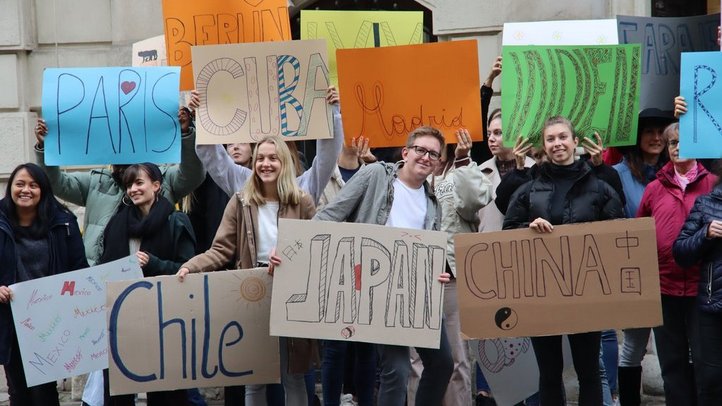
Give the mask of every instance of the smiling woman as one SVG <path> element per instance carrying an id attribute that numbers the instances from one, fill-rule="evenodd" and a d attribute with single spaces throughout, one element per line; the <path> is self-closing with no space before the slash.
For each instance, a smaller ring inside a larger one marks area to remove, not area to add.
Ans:
<path id="1" fill-rule="evenodd" d="M 27 388 L 18 343 L 11 316 L 10 306 L 13 296 L 9 286 L 16 283 L 88 267 L 76 218 L 55 199 L 49 180 L 42 169 L 34 164 L 23 164 L 14 169 L 8 181 L 5 198 L 0 201 L 0 362 L 4 367 L 8 383 L 8 391 L 11 404 L 30 405 L 58 405 L 58 395 L 55 382 Z"/>

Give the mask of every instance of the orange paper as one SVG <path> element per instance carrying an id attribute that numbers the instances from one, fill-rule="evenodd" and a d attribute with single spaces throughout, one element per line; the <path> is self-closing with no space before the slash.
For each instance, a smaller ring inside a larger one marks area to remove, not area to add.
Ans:
<path id="1" fill-rule="evenodd" d="M 476 40 L 360 49 L 338 49 L 337 54 L 340 93 L 342 102 L 344 130 L 347 140 L 360 135 L 369 138 L 371 147 L 385 147 L 404 146 L 409 132 L 418 127 L 426 125 L 435 127 L 442 131 L 448 142 L 456 143 L 455 131 L 460 128 L 467 128 L 476 142 L 482 139 L 482 129 Z"/>
<path id="2" fill-rule="evenodd" d="M 287 0 L 162 0 L 168 66 L 181 66 L 181 90 L 193 90 L 193 78 L 191 60 L 191 45 L 202 45 L 271 41 L 287 41 L 291 39 Z"/>

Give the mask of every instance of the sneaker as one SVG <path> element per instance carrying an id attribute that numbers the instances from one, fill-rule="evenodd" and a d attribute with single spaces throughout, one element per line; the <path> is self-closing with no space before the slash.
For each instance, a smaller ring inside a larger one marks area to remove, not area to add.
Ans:
<path id="1" fill-rule="evenodd" d="M 340 398 L 340 406 L 357 406 L 358 404 L 353 399 L 353 395 L 351 394 L 342 394 Z"/>

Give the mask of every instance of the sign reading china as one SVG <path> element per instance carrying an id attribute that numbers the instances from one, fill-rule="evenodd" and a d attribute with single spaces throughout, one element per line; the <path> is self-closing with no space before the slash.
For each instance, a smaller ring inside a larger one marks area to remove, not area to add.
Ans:
<path id="1" fill-rule="evenodd" d="M 144 276 L 134 256 L 93 267 L 18 283 L 10 286 L 13 293 L 12 312 L 26 379 L 29 387 L 106 368 L 108 364 L 108 348 L 105 299 L 106 282 L 125 280 L 136 280 Z"/>
<path id="2" fill-rule="evenodd" d="M 192 48 L 196 86 L 201 101 L 197 114 L 197 143 L 202 144 L 256 142 L 265 136 L 272 135 L 280 136 L 291 141 L 332 137 L 332 107 L 326 101 L 327 90 L 329 85 L 325 42 L 321 40 L 203 46 Z"/>
<path id="3" fill-rule="evenodd" d="M 287 0 L 163 0 L 162 4 L 168 65 L 181 67 L 181 90 L 193 90 L 193 78 L 191 54 L 191 46 L 215 44 L 226 44 L 250 42 L 285 41 L 291 40 L 290 25 Z"/>
<path id="4" fill-rule="evenodd" d="M 436 279 L 445 269 L 446 233 L 441 232 L 395 228 L 376 225 L 280 219 L 277 248 L 283 262 L 274 271 L 274 289 L 271 313 L 271 331 L 273 335 L 355 341 L 431 348 L 438 348 L 443 310 L 443 284 Z"/>
<path id="5" fill-rule="evenodd" d="M 543 234 L 527 229 L 456 235 L 455 240 L 461 330 L 470 337 L 485 338 L 537 336 L 595 331 L 633 327 L 654 327 L 662 323 L 654 221 L 651 217 L 579 224 L 555 226 L 553 233 Z"/>
<path id="6" fill-rule="evenodd" d="M 186 388 L 273 383 L 280 382 L 279 339 L 269 336 L 269 320 L 271 296 L 271 278 L 265 267 L 249 270 L 237 270 L 188 275 L 182 283 L 174 276 L 162 276 L 133 281 L 108 283 L 106 304 L 108 320 L 110 391 L 112 395 Z"/>
<path id="7" fill-rule="evenodd" d="M 342 97 L 344 132 L 348 138 L 360 136 L 368 137 L 373 147 L 391 147 L 404 146 L 409 132 L 421 126 L 430 126 L 438 128 L 448 140 L 455 140 L 455 131 L 460 128 L 467 128 L 475 141 L 482 140 L 481 111 L 479 92 L 480 88 L 476 41 L 453 41 L 449 42 L 389 47 L 357 49 L 338 49 L 337 54 L 339 82 L 339 91 Z"/>

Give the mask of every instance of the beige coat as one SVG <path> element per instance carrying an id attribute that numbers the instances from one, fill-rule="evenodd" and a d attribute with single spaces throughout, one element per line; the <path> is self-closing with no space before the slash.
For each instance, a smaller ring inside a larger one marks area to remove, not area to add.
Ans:
<path id="1" fill-rule="evenodd" d="M 505 215 L 497 208 L 495 200 L 492 200 L 490 203 L 479 210 L 479 215 L 480 221 L 479 232 L 483 232 L 498 231 L 502 230 Z M 496 198 L 496 189 L 501 182 L 501 178 L 496 163 L 497 158 L 493 157 L 480 165 L 480 169 L 492 183 L 492 199 Z M 536 162 L 531 158 L 526 156 L 525 165 L 526 168 L 533 166 Z"/>

